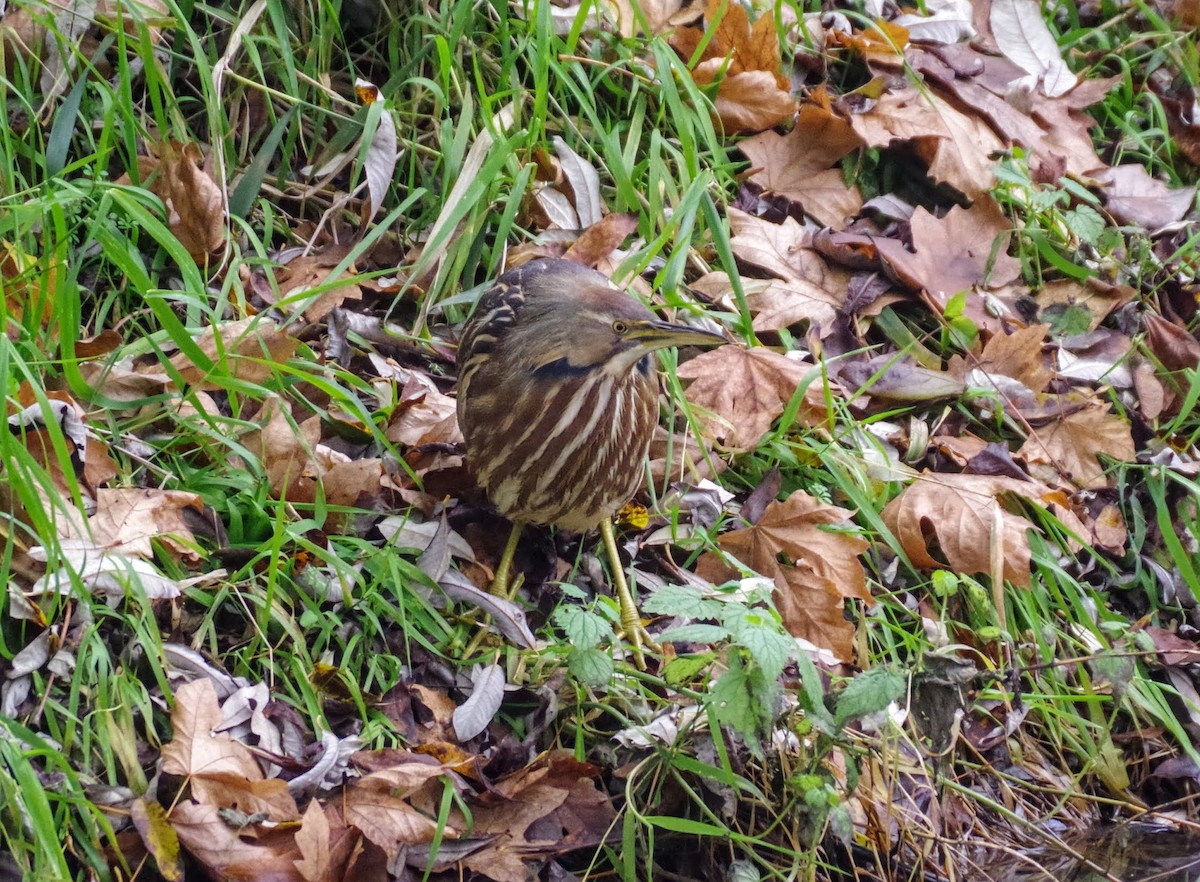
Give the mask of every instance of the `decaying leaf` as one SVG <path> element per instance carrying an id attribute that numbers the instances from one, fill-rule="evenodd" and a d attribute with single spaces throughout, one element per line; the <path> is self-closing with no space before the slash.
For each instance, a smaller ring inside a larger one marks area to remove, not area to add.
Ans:
<path id="1" fill-rule="evenodd" d="M 678 28 L 670 38 L 671 44 L 683 59 L 690 61 L 707 36 L 708 41 L 701 57 L 692 69 L 692 75 L 698 85 L 718 84 L 713 111 L 726 134 L 761 131 L 791 118 L 796 110 L 796 101 L 791 95 L 789 79 L 782 74 L 780 52 L 772 15 L 760 15 L 752 27 L 744 7 L 739 3 L 726 0 L 709 0 L 705 15 L 707 31 L 692 27 Z"/>
<path id="2" fill-rule="evenodd" d="M 868 549 L 867 541 L 853 533 L 822 529 L 847 522 L 854 512 L 822 503 L 799 490 L 782 502 L 771 502 L 754 526 L 724 534 L 719 539 L 720 547 L 754 570 L 776 581 L 775 604 L 789 633 L 835 653 L 840 660 L 852 660 L 853 626 L 843 613 L 846 599 L 871 601 L 859 555 Z M 732 575 L 716 555 L 707 555 L 697 572 L 713 581 L 723 581 Z"/>
<path id="3" fill-rule="evenodd" d="M 197 145 L 168 142 L 159 146 L 149 185 L 151 190 L 162 200 L 167 210 L 169 227 L 190 255 L 201 265 L 207 264 L 224 245 L 227 234 L 224 196 L 216 181 L 201 166 L 202 155 Z"/>
<path id="4" fill-rule="evenodd" d="M 816 376 L 812 368 L 764 348 L 745 349 L 733 346 L 723 346 L 702 354 L 680 366 L 678 374 L 681 379 L 692 380 L 685 393 L 690 403 L 695 407 L 706 436 L 720 441 L 730 450 L 752 450 L 782 413 L 800 385 Z M 820 383 L 810 382 L 798 418 L 803 425 L 825 411 Z"/>
<path id="5" fill-rule="evenodd" d="M 863 142 L 846 120 L 825 106 L 807 102 L 800 107 L 794 128 L 786 136 L 767 131 L 741 141 L 738 146 L 751 162 L 755 170 L 749 179 L 762 186 L 767 193 L 777 193 L 802 205 L 806 213 L 828 226 L 840 229 L 861 207 L 862 199 L 856 187 L 846 184 L 840 171 L 833 169 L 833 165 L 849 153 L 863 146 Z"/>
<path id="6" fill-rule="evenodd" d="M 1034 474 L 1050 483 L 1060 477 L 1074 487 L 1092 489 L 1109 486 L 1109 480 L 1099 457 L 1103 456 L 1120 461 L 1132 461 L 1136 455 L 1129 422 L 1112 413 L 1109 405 L 1098 403 L 1090 407 L 1064 416 L 1045 426 L 1039 426 L 1029 436 L 1017 455 L 1029 465 Z M 1045 472 L 1038 466 L 1049 466 L 1049 473 Z"/>
<path id="7" fill-rule="evenodd" d="M 919 207 L 910 221 L 913 251 L 909 251 L 898 239 L 880 238 L 874 240 L 881 256 L 898 279 L 913 289 L 926 291 L 934 303 L 944 309 L 957 293 L 973 291 L 978 286 L 996 287 L 1011 282 L 1020 275 L 1020 262 L 1006 253 L 1012 226 L 992 199 L 980 199 L 969 210 L 955 206 L 941 219 Z M 968 296 L 966 314 L 981 326 L 995 325 L 995 317 L 989 314 L 980 297 Z"/>
<path id="8" fill-rule="evenodd" d="M 1049 490 L 1040 484 L 1005 477 L 962 474 L 923 474 L 883 509 L 882 517 L 914 565 L 924 568 L 949 567 L 957 572 L 986 575 L 991 572 L 992 548 L 998 548 L 1004 579 L 1022 587 L 1030 585 L 1030 550 L 1026 532 L 1035 527 L 1027 518 L 1010 512 L 1001 501 L 1002 494 L 1015 494 L 1045 507 Z M 941 561 L 935 558 L 934 553 L 942 555 Z"/>

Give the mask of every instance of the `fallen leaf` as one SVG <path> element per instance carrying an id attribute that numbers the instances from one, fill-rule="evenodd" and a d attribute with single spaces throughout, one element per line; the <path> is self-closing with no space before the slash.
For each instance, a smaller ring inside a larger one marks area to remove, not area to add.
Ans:
<path id="1" fill-rule="evenodd" d="M 1112 413 L 1108 403 L 1098 403 L 1093 406 L 1062 417 L 1049 425 L 1036 427 L 1016 455 L 1038 476 L 1062 478 L 1075 488 L 1095 489 L 1109 486 L 1109 480 L 1098 457 L 1104 456 L 1121 461 L 1132 462 L 1136 454 L 1129 422 Z M 1041 470 L 1039 466 L 1048 467 L 1049 471 Z"/>
<path id="2" fill-rule="evenodd" d="M 1047 325 L 1033 325 L 1010 332 L 993 334 L 977 357 L 956 356 L 950 359 L 949 371 L 956 376 L 962 377 L 972 369 L 992 375 L 1001 375 L 1017 380 L 1034 393 L 1043 391 L 1050 380 L 1052 373 L 1043 352 L 1043 344 L 1046 338 Z"/>
<path id="3" fill-rule="evenodd" d="M 707 37 L 707 42 L 702 55 L 691 71 L 694 81 L 701 86 L 717 84 L 713 113 L 726 134 L 763 130 L 792 118 L 797 106 L 791 95 L 790 82 L 782 73 L 782 63 L 773 15 L 763 13 L 751 27 L 747 12 L 741 4 L 727 0 L 709 0 L 705 15 L 708 30 L 689 27 L 677 29 L 670 39 L 671 45 L 685 61 L 690 61 Z"/>
<path id="4" fill-rule="evenodd" d="M 332 272 L 348 254 L 350 246 L 332 245 L 324 249 L 295 257 L 275 273 L 282 307 L 292 312 L 298 312 L 297 306 L 303 306 L 303 318 L 309 323 L 317 323 L 326 317 L 330 311 L 340 306 L 347 300 L 361 300 L 363 290 L 355 283 L 356 274 L 352 264 L 335 279 Z M 311 294 L 313 289 L 324 289 L 318 294 Z"/>
<path id="5" fill-rule="evenodd" d="M 1012 226 L 992 199 L 979 199 L 969 210 L 955 205 L 943 218 L 937 218 L 923 208 L 916 209 L 910 222 L 913 250 L 909 251 L 898 239 L 876 237 L 875 242 L 881 256 L 899 280 L 911 288 L 926 291 L 937 306 L 944 309 L 956 294 L 983 286 L 993 287 L 1007 284 L 1020 276 L 1021 263 L 1006 253 Z M 976 296 L 967 298 L 967 315 L 980 326 L 996 325 L 995 318 L 987 312 L 981 298 Z"/>
<path id="6" fill-rule="evenodd" d="M 1200 367 L 1200 341 L 1186 329 L 1154 313 L 1146 313 L 1143 320 L 1147 331 L 1146 342 L 1149 349 L 1162 365 L 1170 372 L 1182 372 Z"/>
<path id="7" fill-rule="evenodd" d="M 895 141 L 910 142 L 928 166 L 932 179 L 948 184 L 971 198 L 982 195 L 995 184 L 993 155 L 1004 149 L 1004 144 L 981 118 L 964 114 L 932 91 L 907 88 L 883 93 L 874 105 L 849 117 L 852 128 L 869 147 L 890 147 Z"/>
<path id="8" fill-rule="evenodd" d="M 594 848 L 607 839 L 616 815 L 609 797 L 596 785 L 600 770 L 594 765 L 578 761 L 570 750 L 560 749 L 547 752 L 527 766 L 495 782 L 491 792 L 481 794 L 472 810 L 475 834 L 497 836 L 494 844 L 465 858 L 463 866 L 498 882 L 522 882 L 529 878 L 530 861 L 544 861 L 576 849 Z"/>
<path id="9" fill-rule="evenodd" d="M 1032 77 L 1042 93 L 1051 98 L 1060 96 L 1074 87 L 1078 80 L 1062 59 L 1059 48 L 1043 17 L 1041 5 L 1035 0 L 990 0 L 990 25 L 993 37 L 1002 53 Z"/>
<path id="10" fill-rule="evenodd" d="M 373 773 L 350 783 L 343 792 L 342 800 L 344 817 L 347 824 L 360 830 L 365 838 L 384 850 L 390 861 L 395 861 L 405 846 L 431 842 L 437 834 L 452 838 L 457 835 L 456 828 L 449 826 L 440 827 L 436 822 L 417 811 L 404 797 L 403 791 L 397 791 L 392 776 L 384 773 Z"/>
<path id="11" fill-rule="evenodd" d="M 781 224 L 774 224 L 731 207 L 727 210 L 732 236 L 730 244 L 738 259 L 768 271 L 777 278 L 766 289 L 749 297 L 748 302 L 755 315 L 754 330 L 775 330 L 803 321 L 813 323 L 825 336 L 831 332 L 839 309 L 845 304 L 850 274 L 839 268 L 831 267 L 821 254 L 804 244 L 804 230 L 789 217 Z"/>
<path id="12" fill-rule="evenodd" d="M 196 339 L 197 346 L 211 364 L 219 366 L 221 371 L 245 383 L 260 383 L 276 373 L 279 366 L 289 359 L 300 343 L 272 321 L 259 316 L 206 328 Z M 208 379 L 213 371 L 210 365 L 196 365 L 185 350 L 170 358 L 171 363 L 179 372 L 186 383 L 209 392 L 224 388 L 223 380 Z"/>
<path id="13" fill-rule="evenodd" d="M 144 798 L 137 798 L 132 803 L 130 817 L 148 852 L 152 855 L 159 873 L 169 882 L 175 882 L 185 877 L 179 847 L 179 840 L 162 805 L 155 801 Z"/>
<path id="14" fill-rule="evenodd" d="M 203 512 L 204 505 L 200 495 L 182 491 L 135 488 L 102 488 L 97 493 L 97 511 L 88 521 L 92 536 L 98 547 L 123 555 L 152 559 L 154 553 L 152 540 L 157 538 L 183 557 L 195 559 L 197 555 L 196 541 L 185 515 L 187 508 L 199 513 Z"/>
<path id="15" fill-rule="evenodd" d="M 841 172 L 831 167 L 845 155 L 862 147 L 864 143 L 844 118 L 821 106 L 806 102 L 800 107 L 795 127 L 786 135 L 766 131 L 740 142 L 738 146 L 751 162 L 754 171 L 749 180 L 763 187 L 766 194 L 776 193 L 800 204 L 805 212 L 827 226 L 839 228 L 861 208 L 862 200 L 857 188 L 846 184 Z"/>
<path id="16" fill-rule="evenodd" d="M 362 165 L 367 184 L 368 198 L 363 214 L 363 219 L 368 222 L 375 217 L 391 184 L 398 157 L 398 141 L 394 118 L 390 107 L 385 103 L 381 103 L 369 144 L 363 157 Z M 359 79 L 355 83 L 355 90 L 363 104 L 370 106 L 379 100 L 379 88 L 367 80 Z"/>
<path id="17" fill-rule="evenodd" d="M 1195 206 L 1196 186 L 1172 188 L 1152 177 L 1142 165 L 1129 164 L 1092 171 L 1091 177 L 1100 182 L 1106 208 L 1120 223 L 1140 226 L 1151 232 L 1182 219 Z"/>
<path id="18" fill-rule="evenodd" d="M 290 831 L 248 831 L 227 823 L 218 806 L 183 800 L 171 809 L 170 818 L 180 842 L 209 878 L 270 880 L 274 882 L 307 882 L 295 865 L 302 856 Z M 250 838 L 248 832 L 259 832 L 258 837 Z"/>
<path id="19" fill-rule="evenodd" d="M 721 535 L 718 541 L 721 548 L 755 571 L 774 580 L 777 589 L 775 603 L 788 633 L 834 652 L 843 662 L 852 660 L 854 626 L 843 613 L 846 599 L 871 600 L 860 556 L 870 547 L 858 534 L 821 529 L 847 522 L 854 512 L 824 503 L 798 490 L 782 502 L 771 502 L 755 525 Z M 734 575 L 715 554 L 709 553 L 697 569 L 698 574 L 715 582 L 724 581 Z"/>
<path id="20" fill-rule="evenodd" d="M 1041 484 L 997 476 L 925 473 L 883 508 L 882 518 L 914 565 L 928 569 L 948 567 L 957 572 L 971 574 L 989 574 L 991 570 L 991 547 L 998 542 L 1004 579 L 1023 587 L 1029 586 L 1031 554 L 1026 532 L 1035 526 L 1025 517 L 1008 512 L 999 499 L 1004 493 L 1012 493 L 1046 507 L 1045 495 L 1050 491 Z M 935 559 L 934 553 L 940 553 L 945 560 Z"/>
<path id="21" fill-rule="evenodd" d="M 198 264 L 205 265 L 214 254 L 224 246 L 227 234 L 224 199 L 221 189 L 213 178 L 200 167 L 200 149 L 193 144 L 167 142 L 157 147 L 157 165 L 149 181 L 150 189 L 163 201 L 168 213 L 168 224 L 171 231 Z"/>
<path id="22" fill-rule="evenodd" d="M 678 377 L 691 381 L 685 393 L 686 399 L 694 406 L 706 437 L 721 441 L 730 450 L 752 450 L 782 413 L 801 383 L 813 376 L 814 368 L 761 347 L 748 349 L 727 345 L 701 354 L 678 367 Z M 818 414 L 824 414 L 824 401 L 819 381 L 809 385 L 798 419 L 803 426 L 822 421 Z"/>
<path id="23" fill-rule="evenodd" d="M 164 773 L 189 778 L 193 800 L 203 805 L 219 808 L 233 807 L 249 814 L 262 811 L 277 822 L 296 821 L 300 815 L 284 781 L 277 778 L 268 780 L 248 747 L 227 734 L 215 731 L 224 720 L 212 681 L 205 678 L 188 683 L 176 691 L 172 722 L 174 737 L 161 750 L 161 768 Z"/>
<path id="24" fill-rule="evenodd" d="M 642 0 L 610 0 L 618 32 L 622 37 L 629 38 L 641 32 L 647 36 L 655 36 L 677 25 L 689 22 L 697 18 L 703 10 L 704 4 L 703 0 Z"/>

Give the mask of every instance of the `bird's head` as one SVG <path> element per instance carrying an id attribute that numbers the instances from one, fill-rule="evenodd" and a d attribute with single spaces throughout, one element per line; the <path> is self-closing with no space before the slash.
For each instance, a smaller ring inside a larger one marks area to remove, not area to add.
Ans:
<path id="1" fill-rule="evenodd" d="M 601 369 L 620 377 L 628 373 L 655 349 L 693 345 L 711 347 L 726 342 L 720 335 L 685 325 L 663 321 L 628 293 L 612 287 L 601 273 L 566 261 L 543 261 L 522 283 L 524 299 L 504 342 L 505 350 L 524 353 L 525 366 L 540 376 L 580 373 Z"/>

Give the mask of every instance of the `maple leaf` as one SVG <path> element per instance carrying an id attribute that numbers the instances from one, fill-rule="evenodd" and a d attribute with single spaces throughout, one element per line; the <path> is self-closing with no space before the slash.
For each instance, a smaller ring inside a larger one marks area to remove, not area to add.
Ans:
<path id="1" fill-rule="evenodd" d="M 961 474 L 939 474 L 925 473 L 883 508 L 882 518 L 914 565 L 923 568 L 950 568 L 960 573 L 989 574 L 991 570 L 991 550 L 994 543 L 1000 543 L 1003 578 L 1022 587 L 1030 585 L 1030 551 L 1026 531 L 1035 527 L 1029 520 L 1006 510 L 998 498 L 1005 493 L 1013 493 L 1046 507 L 1045 495 L 1051 491 L 1043 485 L 1007 477 Z M 931 542 L 936 542 L 945 561 L 934 559 Z"/>
<path id="2" fill-rule="evenodd" d="M 850 275 L 846 271 L 832 267 L 817 251 L 804 245 L 805 232 L 792 218 L 786 218 L 782 224 L 774 224 L 734 208 L 728 208 L 731 236 L 731 246 L 737 258 L 764 269 L 778 278 L 764 290 L 750 295 L 748 303 L 756 314 L 753 323 L 755 330 L 775 330 L 803 321 L 817 324 L 825 336 L 831 332 L 839 309 L 845 304 Z"/>
<path id="3" fill-rule="evenodd" d="M 717 120 L 727 134 L 749 131 L 762 131 L 791 118 L 796 111 L 796 102 L 791 96 L 789 79 L 781 73 L 782 62 L 772 14 L 763 14 L 751 27 L 746 9 L 735 0 L 709 0 L 705 15 L 708 31 L 690 27 L 677 29 L 670 39 L 671 45 L 682 58 L 690 60 L 707 36 L 708 41 L 700 59 L 691 72 L 696 84 L 703 86 L 717 83 L 714 111 Z"/>
<path id="4" fill-rule="evenodd" d="M 845 119 L 822 106 L 806 102 L 799 110 L 795 127 L 786 136 L 768 130 L 740 142 L 738 146 L 755 168 L 749 179 L 763 187 L 765 192 L 778 194 L 800 204 L 805 212 L 827 226 L 841 228 L 861 208 L 862 198 L 857 188 L 846 184 L 841 172 L 832 168 L 833 164 L 849 153 L 863 146 L 863 142 Z"/>
<path id="5" fill-rule="evenodd" d="M 869 602 L 871 598 L 859 556 L 870 546 L 858 535 L 821 529 L 846 522 L 854 512 L 822 502 L 798 490 L 782 502 L 771 502 L 756 525 L 721 535 L 718 544 L 745 565 L 774 580 L 777 591 L 774 602 L 789 633 L 835 653 L 842 661 L 852 659 L 854 627 L 844 614 L 844 601 L 851 598 Z M 703 558 L 697 572 L 715 582 L 733 575 L 714 553 Z"/>
<path id="6" fill-rule="evenodd" d="M 1016 454 L 1032 468 L 1048 466 L 1055 477 L 1060 476 L 1075 487 L 1089 489 L 1107 487 L 1109 481 L 1098 458 L 1102 455 L 1122 461 L 1132 461 L 1136 454 L 1129 422 L 1113 414 L 1108 403 L 1098 402 L 1092 406 L 1059 418 L 1049 425 L 1036 428 Z"/>
<path id="7" fill-rule="evenodd" d="M 1002 150 L 1005 146 L 982 119 L 962 113 L 932 91 L 907 88 L 884 93 L 875 104 L 865 111 L 851 114 L 850 123 L 855 132 L 871 147 L 889 147 L 896 141 L 910 142 L 929 167 L 930 176 L 935 180 L 948 184 L 971 198 L 985 194 L 995 183 L 992 155 Z"/>
<path id="8" fill-rule="evenodd" d="M 1021 263 L 1006 252 L 1012 226 L 994 201 L 988 197 L 979 199 L 969 210 L 955 205 L 943 218 L 937 218 L 923 208 L 916 209 L 910 222 L 913 251 L 909 251 L 898 239 L 878 238 L 874 240 L 881 256 L 899 279 L 911 288 L 925 290 L 936 305 L 943 310 L 956 294 L 986 284 L 992 287 L 1008 284 L 1020 276 Z M 980 326 L 992 326 L 997 322 L 984 308 L 981 297 L 968 297 L 966 314 Z"/>
<path id="9" fill-rule="evenodd" d="M 195 557 L 194 536 L 186 516 L 187 508 L 202 514 L 204 506 L 200 496 L 190 492 L 144 488 L 102 488 L 97 493 L 97 511 L 88 522 L 96 546 L 121 554 L 152 559 L 154 554 L 151 539 L 158 538 L 182 556 Z"/>
<path id="10" fill-rule="evenodd" d="M 299 819 L 299 812 L 282 779 L 266 779 L 256 759 L 246 746 L 223 732 L 213 732 L 225 721 L 211 680 L 201 679 L 187 684 L 176 691 L 176 703 L 172 715 L 173 739 L 161 749 L 162 772 L 189 778 L 193 800 L 201 805 L 220 807 L 236 807 L 248 813 L 265 812 L 275 821 L 290 821 Z"/>
<path id="11" fill-rule="evenodd" d="M 706 437 L 722 441 L 730 450 L 749 450 L 754 448 L 782 413 L 796 390 L 812 373 L 813 368 L 761 347 L 746 349 L 734 346 L 724 346 L 692 358 L 678 369 L 678 377 L 693 381 L 684 393 L 689 402 L 699 410 L 698 415 Z M 801 408 L 800 421 L 809 424 L 823 421 L 824 401 L 819 383 L 811 383 L 806 393 L 806 407 Z"/>
<path id="12" fill-rule="evenodd" d="M 1051 378 L 1051 371 L 1043 355 L 1043 345 L 1049 325 L 1031 325 L 1008 334 L 998 333 L 991 336 L 980 355 L 974 358 L 953 357 L 948 368 L 954 376 L 963 377 L 969 369 L 1014 378 L 1034 393 L 1043 391 Z"/>

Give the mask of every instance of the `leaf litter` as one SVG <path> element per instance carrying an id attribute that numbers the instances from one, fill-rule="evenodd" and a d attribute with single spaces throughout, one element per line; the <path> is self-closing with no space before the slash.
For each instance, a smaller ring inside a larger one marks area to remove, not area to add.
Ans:
<path id="1" fill-rule="evenodd" d="M 1038 580 L 1031 543 L 1057 530 L 1119 556 L 1134 538 L 1114 504 L 1120 465 L 1170 451 L 1180 472 L 1195 474 L 1194 449 L 1162 428 L 1184 409 L 1199 361 L 1194 297 L 1150 298 L 1135 277 L 1034 278 L 1021 256 L 1026 215 L 993 194 L 1005 179 L 1001 157 L 1021 151 L 1031 176 L 1023 200 L 1068 176 L 1101 226 L 1094 236 L 1058 231 L 1088 269 L 1101 262 L 1098 236 L 1120 225 L 1157 242 L 1194 215 L 1195 188 L 1168 185 L 1135 164 L 1108 165 L 1093 149 L 1088 114 L 1110 83 L 1072 73 L 1033 2 L 994 0 L 982 16 L 948 3 L 860 28 L 797 20 L 782 55 L 774 17 L 715 0 L 699 5 L 615 3 L 619 32 L 664 35 L 710 103 L 718 128 L 749 163 L 735 207 L 725 211 L 734 266 L 689 275 L 690 291 L 727 318 L 745 309 L 756 341 L 687 357 L 677 371 L 693 423 L 665 421 L 652 449 L 652 473 L 665 478 L 692 532 L 657 511 L 627 541 L 654 592 L 652 633 L 669 635 L 660 673 L 671 687 L 713 664 L 716 718 L 739 734 L 748 759 L 790 733 L 775 720 L 803 710 L 832 734 L 853 723 L 864 745 L 883 722 L 897 690 L 874 690 L 860 707 L 849 686 L 835 715 L 812 695 L 818 679 L 868 666 L 865 631 L 881 590 L 913 595 L 910 611 L 936 633 L 939 618 L 897 570 L 899 564 L 952 581 L 970 610 L 972 578 L 1029 590 Z M 213 878 L 320 879 L 449 872 L 514 882 L 574 851 L 615 843 L 619 767 L 656 740 L 711 751 L 718 738 L 692 697 L 672 692 L 673 710 L 636 717 L 606 769 L 540 738 L 555 712 L 552 688 L 493 663 L 455 674 L 420 653 L 411 673 L 371 700 L 403 736 L 404 748 L 366 749 L 331 709 L 327 731 L 311 730 L 280 697 L 174 645 L 172 737 L 159 751 L 160 797 L 128 794 L 132 832 L 117 839 L 130 866 L 148 853 L 166 878 L 178 877 L 181 851 Z M 272 498 L 345 509 L 343 528 L 420 552 L 416 573 L 433 605 L 468 604 L 489 613 L 478 633 L 539 651 L 546 581 L 604 582 L 585 552 L 575 568 L 563 543 L 523 551 L 531 609 L 485 594 L 498 554 L 463 462 L 449 381 L 453 330 L 435 324 L 435 342 L 420 339 L 430 304 L 406 324 L 407 340 L 387 333 L 394 289 L 360 274 L 412 271 L 395 286 L 423 289 L 444 269 L 448 242 L 465 233 L 455 209 L 511 119 L 470 147 L 459 179 L 419 245 L 391 264 L 319 224 L 303 253 L 281 253 L 246 280 L 256 305 L 211 323 L 163 363 L 136 341 L 103 349 L 81 374 L 108 415 L 135 416 L 152 450 L 183 412 L 225 421 L 234 392 L 245 397 L 231 431 Z M 225 571 L 202 572 L 220 518 L 195 494 L 153 485 L 122 486 L 87 412 L 63 392 L 10 411 L 10 432 L 56 479 L 36 491 L 63 511 L 55 555 L 25 541 L 28 572 L 8 588 L 38 632 L 12 660 L 2 698 L 7 715 L 29 716 L 32 673 L 65 670 L 83 638 L 78 622 L 56 621 L 45 598 L 82 591 L 176 601 L 185 570 L 208 592 Z M 543 148 L 522 220 L 539 238 L 510 249 L 508 263 L 561 254 L 592 266 L 615 266 L 639 242 L 637 218 L 610 212 L 595 165 L 557 136 Z M 870 441 L 896 486 L 877 515 L 763 479 L 764 494 L 699 495 L 703 476 L 739 466 L 757 449 L 815 437 L 836 464 L 848 421 L 871 420 Z M 166 143 L 141 160 L 137 179 L 162 201 L 162 221 L 195 263 L 215 269 L 231 240 L 225 197 L 197 144 Z M 919 829 L 934 780 L 925 745 L 905 745 L 901 775 L 865 759 L 849 822 L 884 853 Z M 958 717 L 950 737 L 989 747 L 996 727 L 1028 741 L 1024 708 L 969 703 L 960 682 L 925 660 L 912 712 L 928 722 L 949 705 Z M 279 372 L 349 317 L 371 319 L 378 336 L 346 335 L 324 364 L 362 377 L 355 415 L 332 412 L 318 382 L 299 381 L 302 397 L 268 390 Z M 378 218 L 399 156 L 394 108 L 365 80 L 375 128 L 359 151 L 362 220 Z M 925 189 L 866 198 L 854 166 L 865 154 L 906 163 Z M 5 291 L 11 322 L 29 313 L 38 289 L 28 256 L 6 244 Z M 1179 657 L 1195 642 L 1167 629 L 1146 629 L 1179 693 L 1196 693 Z M 984 629 L 961 639 L 964 683 L 1005 655 Z M 585 612 L 565 624 L 614 670 L 609 629 Z M 697 561 L 682 569 L 670 556 L 688 535 L 717 530 Z M 828 66 L 863 64 L 865 85 L 836 94 Z M 822 779 L 847 786 L 847 755 L 832 750 Z M 329 543 L 314 529 L 290 550 L 297 573 L 308 567 L 300 549 Z M 981 824 L 977 810 L 947 801 L 946 812 L 965 828 Z M 1145 335 L 1131 345 L 1128 305 L 1138 304 Z M 928 341 L 904 333 L 898 314 L 927 329 Z M 932 336 L 953 339 L 955 355 L 941 359 Z M 893 553 L 871 535 L 881 525 L 897 540 Z M 1082 312 L 1075 334 L 1060 325 L 1065 310 Z M 383 434 L 402 460 L 373 441 L 366 421 Z M 332 709 L 344 698 L 322 685 L 319 700 Z M 45 435 L 45 418 L 56 419 L 64 446 Z M 325 195 L 350 201 L 331 173 Z M 885 423 L 899 401 L 909 425 Z M 82 512 L 69 498 L 74 486 L 88 491 Z M 1110 769 L 1102 778 L 1110 788 L 1130 786 Z M 523 737 L 508 727 L 523 706 Z M 669 594 L 682 581 L 697 601 Z"/>

